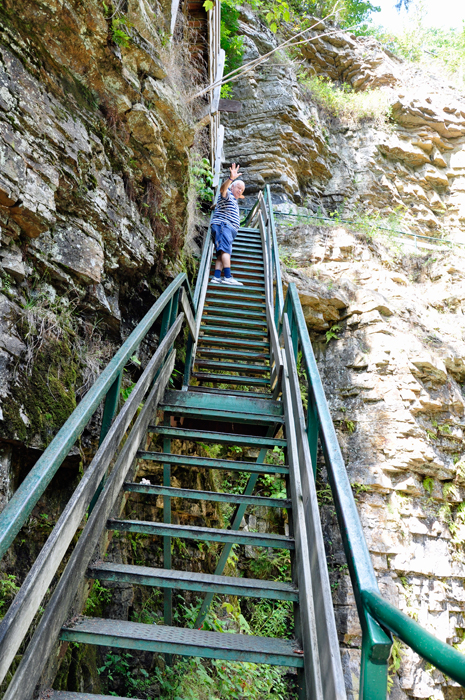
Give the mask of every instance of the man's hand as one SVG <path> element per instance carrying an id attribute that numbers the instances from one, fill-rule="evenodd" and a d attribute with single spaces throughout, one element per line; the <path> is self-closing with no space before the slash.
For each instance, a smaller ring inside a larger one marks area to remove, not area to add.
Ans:
<path id="1" fill-rule="evenodd" d="M 220 193 L 223 198 L 226 198 L 226 194 L 231 183 L 233 182 L 243 174 L 238 172 L 240 165 L 233 163 L 230 168 L 230 176 L 222 185 L 220 189 Z"/>
<path id="2" fill-rule="evenodd" d="M 230 180 L 233 181 L 241 176 L 243 174 L 238 172 L 240 166 L 237 164 L 233 163 L 230 168 Z"/>

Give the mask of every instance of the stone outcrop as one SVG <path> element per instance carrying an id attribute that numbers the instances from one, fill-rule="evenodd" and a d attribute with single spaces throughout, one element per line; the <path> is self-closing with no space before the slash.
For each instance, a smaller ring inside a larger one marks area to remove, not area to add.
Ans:
<path id="1" fill-rule="evenodd" d="M 103 336 L 108 328 L 118 342 L 163 287 L 180 252 L 191 221 L 188 204 L 189 178 L 189 152 L 194 140 L 193 116 L 183 97 L 185 76 L 195 77 L 195 68 L 184 61 L 185 44 L 167 43 L 162 36 L 170 16 L 146 0 L 128 0 L 120 30 L 127 33 L 127 46 L 115 44 L 111 18 L 100 1 L 15 3 L 5 0 L 0 7 L 0 369 L 2 380 L 0 392 L 0 435 L 7 439 L 20 440 L 25 426 L 29 429 L 28 444 L 42 444 L 34 436 L 40 432 L 11 386 L 18 361 L 24 358 L 24 336 L 33 333 L 23 324 L 24 309 L 41 317 L 52 301 L 58 307 L 72 303 L 77 335 L 85 335 L 85 324 L 100 321 Z M 132 318 L 123 312 L 130 305 Z"/>
<path id="2" fill-rule="evenodd" d="M 464 467 L 465 394 L 463 390 L 465 343 L 465 250 L 414 255 L 384 246 L 382 236 L 368 242 L 363 235 L 343 229 L 301 225 L 293 229 L 280 227 L 278 237 L 284 260 L 295 267 L 283 266 L 283 279 L 296 284 L 314 344 L 314 349 L 382 594 L 445 642 L 461 645 L 463 636 L 465 562 Z M 336 613 L 351 700 L 358 697 L 357 681 L 360 658 L 360 630 L 348 578 L 340 568 L 344 561 L 332 507 L 323 505 L 323 521 L 335 590 Z M 457 697 L 458 686 L 437 671 L 430 673 L 416 654 L 401 646 L 401 671 L 393 676 L 392 699 L 436 697 L 446 700 Z"/>
<path id="3" fill-rule="evenodd" d="M 235 84 L 233 95 L 242 102 L 242 113 L 227 117 L 226 160 L 238 159 L 243 166 L 250 193 L 267 183 L 273 186 L 276 202 L 286 201 L 291 205 L 303 205 L 315 211 L 320 207 L 328 212 L 343 209 L 345 214 L 355 213 L 390 215 L 394 213 L 403 218 L 402 226 L 428 236 L 441 236 L 454 240 L 463 240 L 465 201 L 464 173 L 465 157 L 465 111 L 460 92 L 437 77 L 423 74 L 385 49 L 371 37 L 355 37 L 320 22 L 312 33 L 312 39 L 301 47 L 300 71 L 349 85 L 357 91 L 380 89 L 390 107 L 390 117 L 384 129 L 366 119 L 358 124 L 345 124 L 319 109 L 311 95 L 297 80 L 294 64 L 280 54 Z M 251 15 L 244 11 L 240 27 L 245 36 L 246 60 L 251 60 L 277 44 L 274 36 Z"/>
<path id="4" fill-rule="evenodd" d="M 418 251 L 406 239 L 367 234 L 340 225 L 304 225 L 299 218 L 277 217 L 284 286 L 295 283 L 314 342 L 315 352 L 382 594 L 447 643 L 463 645 L 465 560 L 464 473 L 465 396 L 463 392 L 465 333 L 465 253 L 462 247 Z M 250 194 L 269 183 L 277 211 L 306 214 L 319 210 L 326 215 L 344 206 L 343 218 L 381 216 L 404 212 L 403 226 L 418 234 L 465 242 L 462 211 L 465 205 L 465 105 L 458 90 L 398 59 L 372 38 L 355 37 L 320 23 L 301 50 L 300 68 L 337 83 L 348 83 L 357 91 L 379 88 L 391 106 L 391 117 L 385 126 L 369 121 L 345 124 L 320 108 L 296 78 L 294 65 L 281 55 L 236 83 L 233 96 L 242 101 L 242 113 L 227 116 L 225 161 L 239 160 Z M 322 495 L 322 520 L 327 541 L 339 633 L 350 700 L 357 699 L 361 633 L 333 510 Z M 436 670 L 431 672 L 418 656 L 402 645 L 400 672 L 392 674 L 391 699 L 432 698 L 450 700 L 460 697 L 459 687 Z M 256 19 L 244 11 L 241 16 L 247 61 L 270 50 L 277 40 Z M 288 145 L 301 141 L 301 147 L 295 152 Z M 332 29 L 332 36 L 317 36 Z"/>

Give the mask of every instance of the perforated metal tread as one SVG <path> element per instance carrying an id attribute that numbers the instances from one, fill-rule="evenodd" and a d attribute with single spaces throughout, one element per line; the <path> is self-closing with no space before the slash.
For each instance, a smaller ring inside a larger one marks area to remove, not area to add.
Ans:
<path id="1" fill-rule="evenodd" d="M 129 698 L 117 696 L 107 696 L 107 695 L 72 692 L 64 691 L 47 691 L 41 695 L 40 700 L 135 700 Z"/>
<path id="2" fill-rule="evenodd" d="M 244 362 L 231 362 L 207 360 L 195 360 L 195 367 L 203 369 L 220 369 L 224 371 L 230 370 L 239 372 L 240 371 L 256 374 L 269 374 L 271 367 L 268 365 L 248 364 Z"/>
<path id="3" fill-rule="evenodd" d="M 247 387 L 248 386 L 258 386 L 269 387 L 270 382 L 269 378 L 263 378 L 240 375 L 234 375 L 216 374 L 205 372 L 199 372 L 193 371 L 190 375 L 200 382 L 204 382 L 218 384 L 229 384 Z"/>
<path id="4" fill-rule="evenodd" d="M 267 547 L 279 549 L 285 549 L 294 550 L 296 541 L 289 537 L 267 533 L 259 533 L 242 530 L 226 530 L 218 528 L 209 528 L 197 526 L 188 526 L 147 521 L 134 520 L 108 519 L 107 524 L 107 529 L 123 532 L 133 532 L 146 534 L 154 536 L 161 536 L 176 537 L 182 539 L 191 539 L 199 541 L 207 541 Z"/>
<path id="5" fill-rule="evenodd" d="M 238 391 L 230 389 L 224 390 L 216 388 L 210 388 L 202 386 L 189 386 L 188 389 L 189 392 L 199 392 L 203 393 L 207 392 L 218 395 L 240 397 L 247 396 L 247 398 L 252 398 L 254 397 L 262 399 L 267 399 L 267 396 L 271 401 L 272 397 L 272 394 L 263 392 L 262 393 L 256 392 L 248 392 Z"/>
<path id="6" fill-rule="evenodd" d="M 185 466 L 193 466 L 197 468 L 211 468 L 224 470 L 257 473 L 266 473 L 289 474 L 289 469 L 288 465 L 276 465 L 238 461 L 188 455 L 182 455 L 148 451 L 138 451 L 137 456 L 138 458 L 162 463 L 177 464 Z"/>
<path id="7" fill-rule="evenodd" d="M 88 574 L 89 578 L 110 581 L 125 582 L 134 584 L 197 591 L 201 592 L 212 591 L 222 594 L 282 600 L 290 600 L 298 603 L 298 591 L 293 584 L 280 582 L 205 574 L 188 571 L 179 571 L 107 562 L 103 562 L 89 567 Z"/>
<path id="8" fill-rule="evenodd" d="M 252 495 L 247 495 L 223 492 L 189 489 L 131 482 L 126 482 L 123 486 L 126 492 L 140 493 L 150 495 L 162 495 L 174 498 L 180 498 L 196 500 L 204 500 L 214 502 L 223 502 L 233 505 L 242 504 L 261 507 L 260 506 L 279 508 L 292 508 L 291 499 L 280 499 L 268 497 Z"/>
<path id="9" fill-rule="evenodd" d="M 295 642 L 288 640 L 196 630 L 97 618 L 81 618 L 73 624 L 62 628 L 60 636 L 61 641 L 72 641 L 102 646 L 186 655 L 285 666 L 303 667 L 303 660 L 300 647 Z"/>
<path id="10" fill-rule="evenodd" d="M 278 438 L 267 437 L 263 437 L 252 435 L 244 435 L 233 433 L 224 433 L 200 430 L 190 430 L 167 426 L 160 425 L 156 426 L 149 426 L 148 432 L 161 435 L 168 438 L 193 441 L 204 441 L 217 444 L 251 445 L 272 448 L 275 446 L 284 447 L 287 445 L 287 440 Z"/>

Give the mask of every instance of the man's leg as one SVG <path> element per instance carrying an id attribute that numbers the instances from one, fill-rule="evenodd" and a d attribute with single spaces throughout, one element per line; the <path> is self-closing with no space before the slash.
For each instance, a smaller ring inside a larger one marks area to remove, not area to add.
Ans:
<path id="1" fill-rule="evenodd" d="M 231 255 L 228 253 L 223 253 L 222 256 L 223 271 L 224 275 L 223 282 L 226 284 L 231 284 L 237 286 L 243 286 L 243 284 L 234 278 L 232 277 L 231 270 Z"/>
<path id="2" fill-rule="evenodd" d="M 221 264 L 222 268 L 225 273 L 225 276 L 230 276 L 230 272 L 231 262 L 229 253 L 221 252 Z M 226 270 L 229 270 L 229 275 L 226 275 Z"/>
<path id="3" fill-rule="evenodd" d="M 222 256 L 225 254 L 221 251 L 217 251 L 217 259 L 215 265 L 215 270 L 213 279 L 211 280 L 213 283 L 217 283 L 221 282 L 221 273 L 223 269 L 224 265 L 223 267 Z"/>

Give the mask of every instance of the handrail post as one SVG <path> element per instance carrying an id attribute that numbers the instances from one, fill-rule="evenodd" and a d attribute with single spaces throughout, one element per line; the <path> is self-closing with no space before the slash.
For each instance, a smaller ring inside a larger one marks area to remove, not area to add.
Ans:
<path id="1" fill-rule="evenodd" d="M 99 440 L 99 445 L 101 445 L 107 434 L 110 428 L 115 415 L 117 408 L 123 374 L 123 372 L 120 372 L 110 387 L 105 399 L 104 407 Z"/>
<path id="2" fill-rule="evenodd" d="M 173 298 L 171 298 L 169 302 L 166 306 L 163 313 L 160 331 L 159 338 L 159 342 L 161 342 L 166 334 L 170 325 L 170 321 L 172 316 Z"/>
<path id="3" fill-rule="evenodd" d="M 387 696 L 388 666 L 388 662 L 390 654 L 391 644 L 377 644 L 373 639 L 372 628 L 379 625 L 366 610 L 364 616 L 368 624 L 368 628 L 362 630 L 362 642 L 360 676 L 360 687 L 359 696 L 360 700 L 386 700 Z"/>
<path id="4" fill-rule="evenodd" d="M 280 318 L 283 312 L 284 301 L 281 274 L 279 254 L 279 249 L 277 241 L 273 206 L 272 202 L 270 186 L 266 184 L 266 200 L 268 204 L 269 220 L 270 233 L 275 265 L 276 281 L 275 317 L 275 323 L 277 327 Z"/>
<path id="5" fill-rule="evenodd" d="M 317 469 L 317 454 L 318 450 L 319 422 L 318 413 L 315 400 L 310 381 L 310 377 L 308 369 L 305 363 L 305 369 L 307 381 L 308 393 L 308 400 L 306 420 L 307 421 L 306 430 L 310 453 L 312 468 L 315 479 L 316 479 Z"/>
<path id="6" fill-rule="evenodd" d="M 110 387 L 105 398 L 99 441 L 99 446 L 101 445 L 109 431 L 117 410 L 118 403 L 122 379 L 123 375 L 123 371 L 118 373 L 116 378 Z M 91 513 L 99 497 L 104 485 L 106 478 L 106 473 L 102 479 L 89 505 L 88 513 Z"/>
<path id="7" fill-rule="evenodd" d="M 179 303 L 181 292 L 181 287 L 175 293 L 172 300 L 171 306 L 171 310 L 169 319 L 168 328 L 166 332 L 170 329 L 175 321 L 178 314 L 179 308 Z"/>

